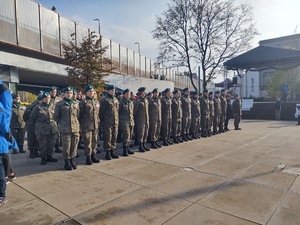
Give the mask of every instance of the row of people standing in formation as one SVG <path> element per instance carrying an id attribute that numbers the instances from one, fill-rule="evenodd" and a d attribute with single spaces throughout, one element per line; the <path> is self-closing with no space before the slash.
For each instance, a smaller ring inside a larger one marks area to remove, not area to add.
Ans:
<path id="1" fill-rule="evenodd" d="M 77 98 L 72 87 L 65 88 L 60 97 L 56 96 L 56 87 L 52 88 L 50 92 L 41 92 L 37 100 L 26 109 L 20 104 L 20 98 L 16 93 L 13 97 L 13 104 L 11 126 L 19 146 L 19 152 L 23 152 L 25 128 L 27 132 L 28 148 L 30 152 L 30 157 L 41 157 L 41 164 L 58 161 L 53 157 L 54 147 L 60 138 L 62 145 L 62 154 L 65 161 L 65 169 L 70 170 L 78 168 L 73 159 L 77 156 L 77 148 L 79 140 L 83 140 L 87 164 L 99 163 L 99 159 L 96 157 L 99 134 L 99 129 L 102 129 L 103 139 L 103 146 L 106 153 L 105 158 L 109 160 L 120 157 L 116 154 L 118 132 L 120 133 L 123 149 L 123 155 L 127 156 L 134 153 L 130 148 L 133 134 L 134 133 L 135 145 L 138 145 L 138 151 L 143 152 L 162 147 L 158 140 L 162 140 L 162 145 L 166 146 L 204 137 L 208 137 L 229 131 L 228 126 L 229 119 L 234 115 L 235 121 L 235 130 L 239 130 L 239 123 L 241 116 L 241 103 L 237 95 L 231 107 L 230 101 L 231 97 L 228 93 L 225 97 L 225 90 L 213 92 L 204 91 L 203 95 L 195 91 L 190 92 L 187 88 L 183 89 L 182 96 L 179 90 L 172 91 L 168 88 L 161 93 L 156 89 L 147 94 L 145 87 L 139 88 L 136 99 L 128 88 L 123 93 L 115 95 L 115 86 L 107 85 L 106 92 L 99 101 L 95 99 L 95 91 L 93 85 L 87 85 L 84 89 L 85 98 Z M 151 143 L 150 149 L 146 144 L 147 141 Z"/>

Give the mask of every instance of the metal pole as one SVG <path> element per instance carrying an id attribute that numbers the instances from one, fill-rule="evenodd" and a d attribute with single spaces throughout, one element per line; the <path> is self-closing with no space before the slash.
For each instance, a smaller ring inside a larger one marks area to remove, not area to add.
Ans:
<path id="1" fill-rule="evenodd" d="M 133 43 L 138 45 L 139 61 L 139 74 L 141 78 L 141 73 L 142 75 L 141 70 L 141 58 L 140 47 L 140 43 L 138 42 Z"/>
<path id="2" fill-rule="evenodd" d="M 101 31 L 100 20 L 96 18 L 96 19 L 93 20 L 98 22 L 98 32 L 101 37 Z"/>

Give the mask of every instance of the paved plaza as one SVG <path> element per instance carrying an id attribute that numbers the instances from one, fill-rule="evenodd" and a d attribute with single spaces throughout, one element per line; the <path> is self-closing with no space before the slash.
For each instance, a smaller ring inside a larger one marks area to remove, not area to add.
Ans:
<path id="1" fill-rule="evenodd" d="M 79 166 L 77 170 L 66 171 L 62 168 L 64 164 L 60 154 L 54 154 L 59 159 L 59 163 L 49 163 L 44 166 L 40 165 L 40 159 L 28 159 L 28 153 L 12 155 L 13 165 L 16 172 L 17 179 L 7 185 L 8 203 L 0 207 L 0 225 L 20 224 L 24 225 L 49 224 L 63 224 L 70 225 L 83 224 L 128 225 L 160 224 L 171 225 L 246 225 L 257 224 L 280 225 L 292 225 L 300 224 L 300 175 L 300 126 L 296 126 L 296 121 L 273 121 L 243 120 L 241 124 L 242 131 L 231 131 L 223 134 L 162 148 L 145 153 L 136 152 L 133 156 L 125 157 L 111 161 L 101 160 L 101 164 L 85 165 L 85 158 L 83 150 L 79 150 L 80 157 L 75 159 Z M 104 159 L 103 151 L 99 158 Z M 121 147 L 117 153 L 121 154 Z"/>

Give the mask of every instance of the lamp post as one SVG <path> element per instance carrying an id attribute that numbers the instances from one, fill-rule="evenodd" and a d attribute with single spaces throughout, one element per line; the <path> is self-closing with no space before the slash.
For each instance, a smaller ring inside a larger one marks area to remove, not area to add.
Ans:
<path id="1" fill-rule="evenodd" d="M 96 19 L 93 20 L 98 22 L 98 32 L 101 37 L 100 21 L 100 20 L 96 18 Z"/>
<path id="2" fill-rule="evenodd" d="M 138 42 L 133 43 L 138 45 L 139 62 L 139 74 L 141 78 L 141 60 L 140 47 L 140 43 Z"/>

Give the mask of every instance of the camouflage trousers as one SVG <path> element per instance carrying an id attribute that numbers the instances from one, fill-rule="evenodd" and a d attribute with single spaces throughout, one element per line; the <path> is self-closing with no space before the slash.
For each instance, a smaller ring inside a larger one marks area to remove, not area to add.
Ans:
<path id="1" fill-rule="evenodd" d="M 62 155 L 63 159 L 72 159 L 76 157 L 77 151 L 77 147 L 79 140 L 79 132 L 76 132 L 72 133 L 61 133 L 60 136 L 62 144 L 62 151 L 63 151 Z"/>
<path id="2" fill-rule="evenodd" d="M 201 131 L 202 133 L 207 131 L 208 130 L 209 120 L 210 118 L 208 114 L 204 114 L 202 115 L 201 116 Z"/>
<path id="3" fill-rule="evenodd" d="M 191 124 L 191 117 L 184 117 L 186 116 L 182 117 L 182 130 L 181 134 L 184 135 L 189 133 L 189 131 Z"/>
<path id="4" fill-rule="evenodd" d="M 226 117 L 226 113 L 222 113 L 220 116 L 220 121 L 219 128 L 220 130 L 224 129 Z"/>
<path id="5" fill-rule="evenodd" d="M 181 133 L 182 127 L 181 129 L 182 121 L 179 119 L 175 120 L 174 118 L 172 121 L 172 136 L 175 137 L 180 136 L 181 134 Z"/>
<path id="6" fill-rule="evenodd" d="M 81 132 L 81 136 L 84 144 L 85 154 L 87 156 L 98 153 L 97 152 L 98 138 L 99 129 L 94 129 L 96 130 L 93 130 L 85 132 Z"/>
<path id="7" fill-rule="evenodd" d="M 54 149 L 54 145 L 57 137 L 57 133 L 45 134 L 39 133 L 41 132 L 36 132 L 36 136 L 39 147 L 40 157 L 46 157 L 52 155 L 53 155 Z"/>
<path id="8" fill-rule="evenodd" d="M 214 115 L 210 115 L 208 122 L 208 127 L 207 125 L 208 129 L 209 130 L 210 130 L 214 127 L 213 126 Z"/>
<path id="9" fill-rule="evenodd" d="M 119 126 L 119 129 L 121 133 L 122 143 L 123 146 L 129 146 L 130 144 L 133 132 L 134 126 L 130 126 L 129 124 L 123 124 Z"/>
<path id="10" fill-rule="evenodd" d="M 192 116 L 191 121 L 190 132 L 188 133 L 192 134 L 196 134 L 198 131 L 200 127 L 200 117 Z"/>
<path id="11" fill-rule="evenodd" d="M 138 143 L 141 143 L 146 142 L 147 136 L 148 136 L 149 124 L 144 124 L 146 123 L 142 124 L 138 123 L 136 125 L 136 134 L 134 135 L 137 135 L 137 139 Z"/>
<path id="12" fill-rule="evenodd" d="M 25 128 L 27 129 L 27 140 L 28 150 L 39 150 L 39 147 L 35 132 L 35 129 L 30 127 Z"/>
<path id="13" fill-rule="evenodd" d="M 158 139 L 160 134 L 161 128 L 161 121 L 157 120 L 158 121 L 153 121 L 153 119 L 149 125 L 149 137 L 151 142 L 159 140 Z"/>
<path id="14" fill-rule="evenodd" d="M 239 127 L 239 124 L 241 119 L 241 115 L 237 114 L 234 114 L 234 127 L 237 128 Z"/>
<path id="15" fill-rule="evenodd" d="M 162 140 L 169 139 L 170 137 L 171 132 L 172 122 L 171 118 L 166 118 L 168 119 L 162 120 L 161 131 L 161 136 Z"/>
<path id="16" fill-rule="evenodd" d="M 215 115 L 213 121 L 213 131 L 218 131 L 218 130 L 220 123 L 220 115 Z"/>
<path id="17" fill-rule="evenodd" d="M 116 149 L 117 139 L 118 129 L 118 125 L 112 125 L 114 126 L 104 127 L 103 128 L 103 137 L 104 141 L 103 146 L 104 144 L 104 150 L 112 150 Z"/>
<path id="18" fill-rule="evenodd" d="M 23 148 L 24 142 L 24 138 L 26 131 L 26 129 L 24 128 L 20 128 L 14 129 L 16 128 L 11 128 L 11 132 L 16 141 L 19 148 Z"/>

